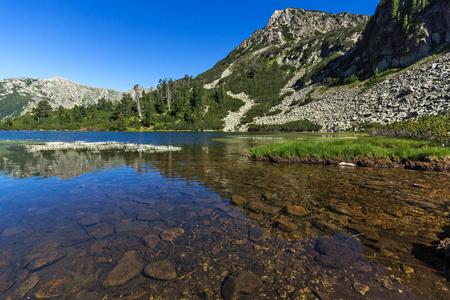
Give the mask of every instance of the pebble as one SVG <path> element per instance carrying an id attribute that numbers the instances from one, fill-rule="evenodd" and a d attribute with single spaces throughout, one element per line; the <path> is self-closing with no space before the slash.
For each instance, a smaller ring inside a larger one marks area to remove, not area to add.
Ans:
<path id="1" fill-rule="evenodd" d="M 353 288 L 356 289 L 354 290 L 364 296 L 370 289 L 369 287 L 360 283 L 356 282 L 353 284 Z"/>

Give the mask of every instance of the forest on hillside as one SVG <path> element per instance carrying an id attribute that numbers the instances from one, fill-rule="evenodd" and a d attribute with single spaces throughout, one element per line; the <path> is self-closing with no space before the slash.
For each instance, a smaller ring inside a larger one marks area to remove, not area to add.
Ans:
<path id="1" fill-rule="evenodd" d="M 170 79 L 160 80 L 156 88 L 148 93 L 143 93 L 141 97 L 132 98 L 129 94 L 125 94 L 120 101 L 116 102 L 100 99 L 96 104 L 88 106 L 74 106 L 71 110 L 60 106 L 54 110 L 47 100 L 40 101 L 32 111 L 13 119 L 6 119 L 0 123 L 0 129 L 9 130 L 75 130 L 110 131 L 141 130 L 220 130 L 224 127 L 222 119 L 230 112 L 238 110 L 244 103 L 240 100 L 228 96 L 221 87 L 210 90 L 205 89 L 201 83 L 187 75 L 183 78 L 175 81 Z"/>

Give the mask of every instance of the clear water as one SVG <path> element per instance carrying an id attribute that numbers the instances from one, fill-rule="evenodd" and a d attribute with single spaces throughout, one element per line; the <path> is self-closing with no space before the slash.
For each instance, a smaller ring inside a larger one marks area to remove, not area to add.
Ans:
<path id="1" fill-rule="evenodd" d="M 242 152 L 253 145 L 300 138 L 332 138 L 318 134 L 134 133 L 45 132 L 0 132 L 0 190 L 0 299 L 117 299 L 219 299 L 239 296 L 243 299 L 338 299 L 359 298 L 380 299 L 449 298 L 448 269 L 444 259 L 435 252 L 436 243 L 448 234 L 449 174 L 417 171 L 299 165 L 277 165 L 252 162 L 241 156 Z M 26 152 L 22 144 L 6 140 L 47 141 L 112 141 L 183 146 L 180 152 L 152 154 L 111 151 L 94 152 L 68 151 Z M 254 275 L 254 287 L 239 275 L 239 271 Z M 154 264 L 161 261 L 168 262 L 174 270 L 161 270 Z M 239 195 L 247 204 L 232 205 L 229 198 Z M 171 274 L 169 281 L 155 278 L 155 273 Z"/>

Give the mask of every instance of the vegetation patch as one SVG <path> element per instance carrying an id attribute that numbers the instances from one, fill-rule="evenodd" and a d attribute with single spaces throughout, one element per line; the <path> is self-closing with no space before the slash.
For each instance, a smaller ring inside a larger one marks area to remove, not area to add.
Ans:
<path id="1" fill-rule="evenodd" d="M 369 134 L 376 136 L 395 137 L 404 137 L 428 140 L 438 142 L 448 146 L 450 146 L 450 112 L 447 112 L 442 115 L 432 115 L 419 117 L 415 120 L 407 120 L 399 122 L 395 122 L 387 125 L 382 125 L 378 123 L 372 123 L 361 125 Z"/>
<path id="2" fill-rule="evenodd" d="M 450 170 L 450 147 L 444 147 L 440 144 L 430 141 L 399 138 L 371 137 L 364 137 L 355 139 L 342 139 L 330 141 L 318 141 L 304 140 L 285 143 L 260 146 L 252 148 L 244 154 L 255 160 L 267 161 L 288 162 L 302 162 L 332 164 L 338 164 L 342 162 L 347 162 L 362 166 L 386 167 L 413 168 L 431 170 Z"/>
<path id="3" fill-rule="evenodd" d="M 290 122 L 283 124 L 266 125 L 262 125 L 250 124 L 248 130 L 249 131 L 288 131 L 305 132 L 309 132 L 318 131 L 323 128 L 322 127 L 321 125 L 315 124 L 306 120 L 300 120 L 296 121 Z"/>

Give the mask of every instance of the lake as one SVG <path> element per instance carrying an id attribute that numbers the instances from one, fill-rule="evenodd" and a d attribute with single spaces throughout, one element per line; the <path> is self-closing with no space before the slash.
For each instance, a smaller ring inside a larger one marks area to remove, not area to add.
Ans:
<path id="1" fill-rule="evenodd" d="M 439 240 L 449 236 L 450 174 L 407 170 L 359 168 L 315 165 L 290 165 L 253 162 L 241 155 L 245 150 L 255 145 L 299 139 L 353 138 L 342 134 L 307 134 L 183 132 L 127 133 L 99 132 L 0 132 L 0 299 L 287 299 L 412 299 L 419 298 L 450 299 L 449 270 L 445 260 L 435 250 Z M 118 149 L 30 151 L 25 145 L 46 142 L 75 142 L 80 141 L 181 146 L 181 150 L 158 153 Z"/>

